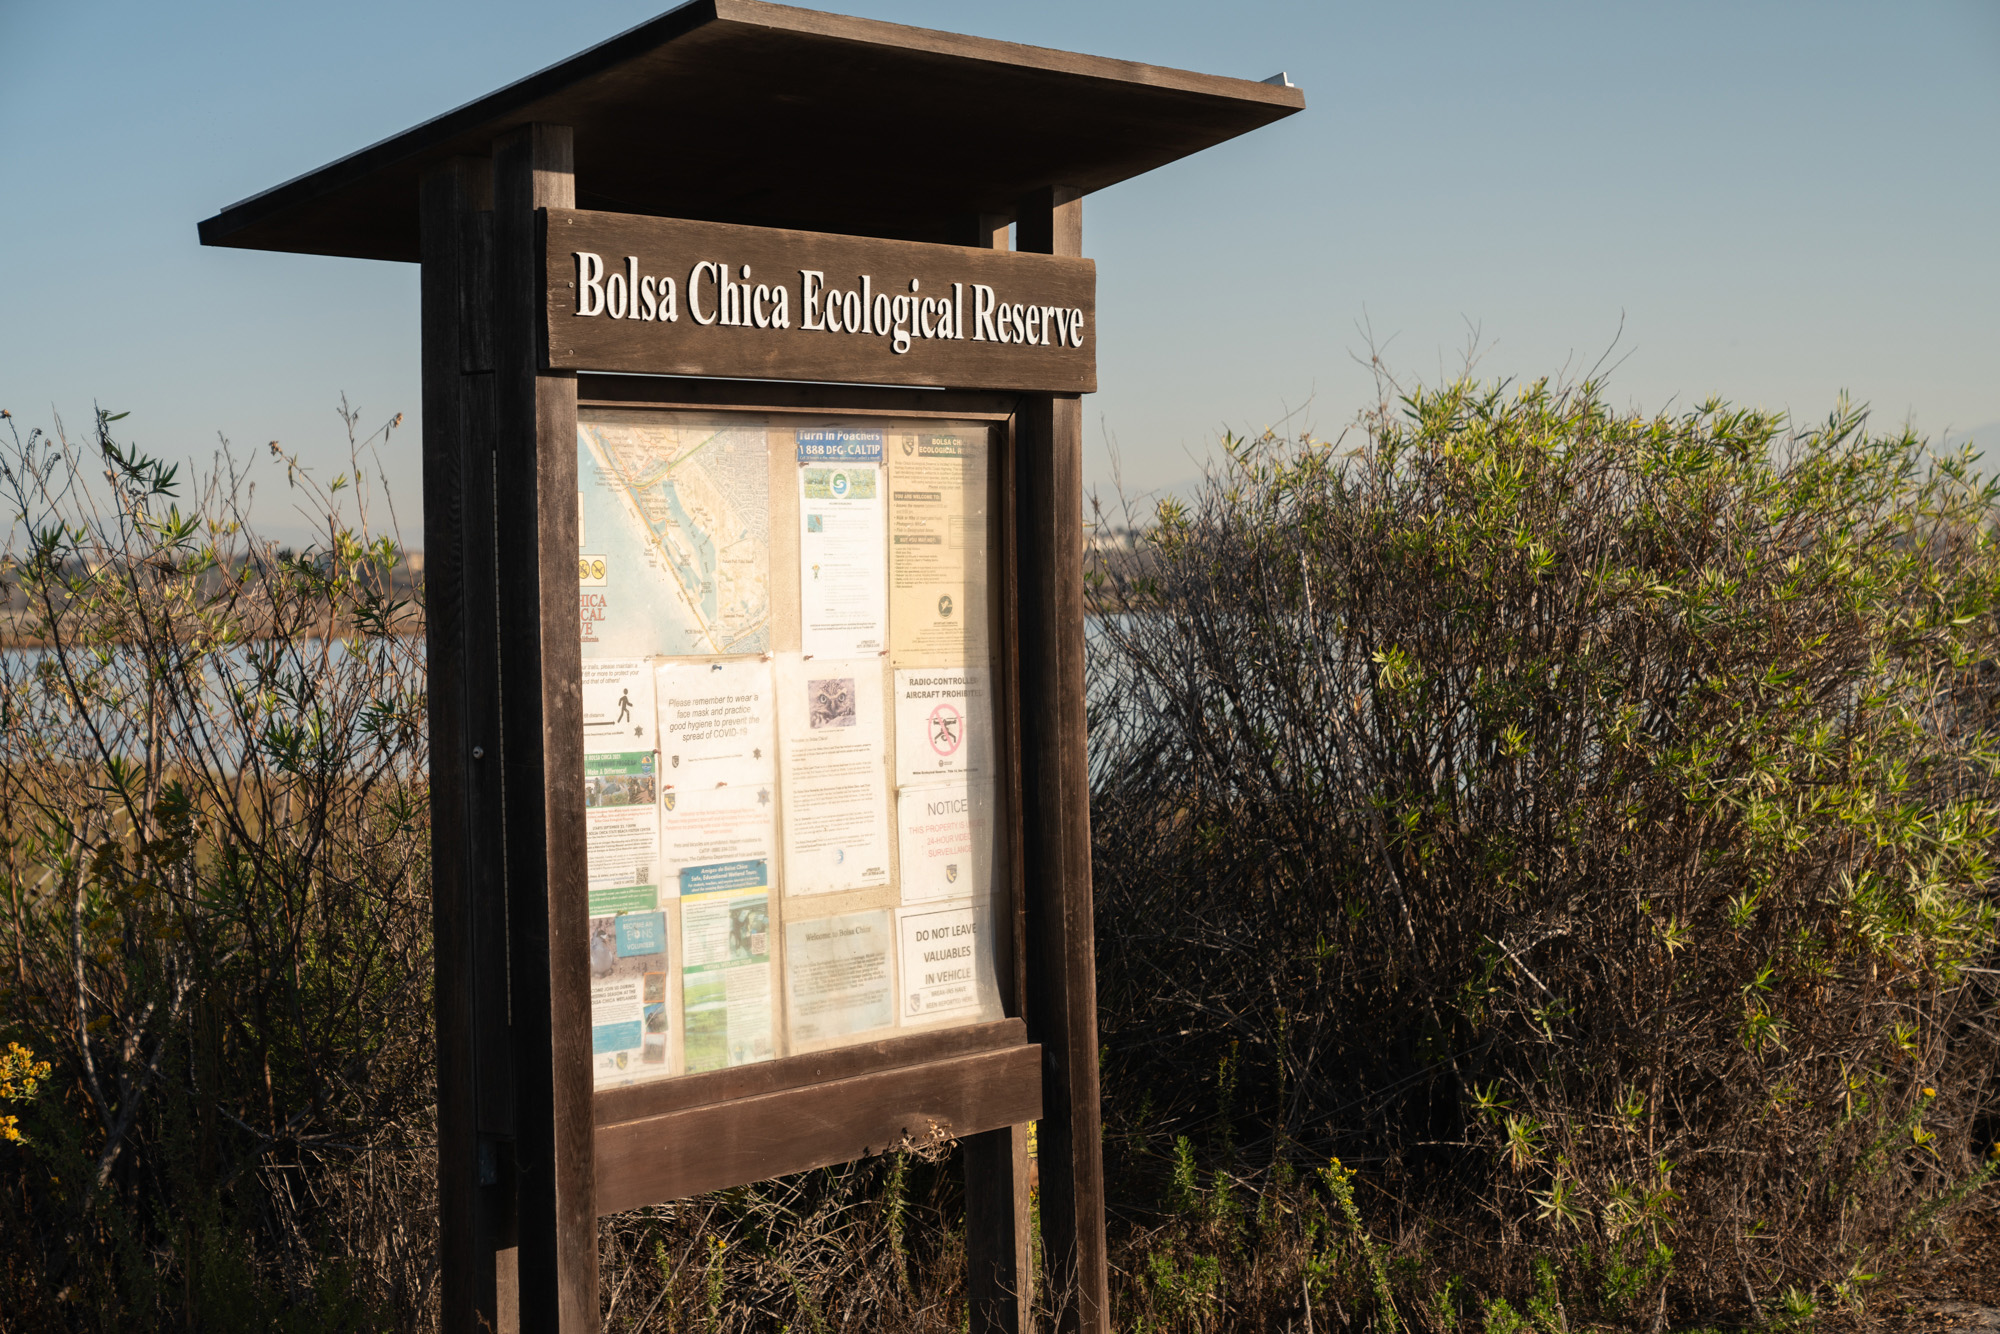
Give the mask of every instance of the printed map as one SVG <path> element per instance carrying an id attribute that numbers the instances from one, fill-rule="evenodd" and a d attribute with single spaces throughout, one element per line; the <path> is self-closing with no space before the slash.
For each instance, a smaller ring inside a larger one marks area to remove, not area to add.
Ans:
<path id="1" fill-rule="evenodd" d="M 579 421 L 580 603 L 583 650 L 585 658 L 765 652 L 770 647 L 769 496 L 765 427 L 759 422 L 732 425 L 594 420 L 586 413 Z"/>

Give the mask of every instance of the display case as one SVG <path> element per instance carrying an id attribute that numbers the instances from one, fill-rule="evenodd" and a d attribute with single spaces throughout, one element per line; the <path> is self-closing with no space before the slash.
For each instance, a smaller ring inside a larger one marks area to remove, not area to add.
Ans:
<path id="1" fill-rule="evenodd" d="M 1003 1019 L 1012 946 L 998 656 L 1007 634 L 1000 603 L 989 594 L 999 424 L 980 419 L 585 405 L 577 412 L 578 558 L 593 1087 L 602 1090 Z"/>

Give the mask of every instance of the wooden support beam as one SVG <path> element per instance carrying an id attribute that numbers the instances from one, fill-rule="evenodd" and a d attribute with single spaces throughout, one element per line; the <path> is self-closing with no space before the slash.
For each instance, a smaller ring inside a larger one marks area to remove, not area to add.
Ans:
<path id="1" fill-rule="evenodd" d="M 923 1064 L 883 1070 L 686 1109 L 598 1128 L 596 1142 L 598 1208 L 607 1213 L 878 1154 L 937 1138 L 953 1138 L 1031 1118 L 1039 1112 L 1038 1048 L 1017 1045 Z"/>
<path id="2" fill-rule="evenodd" d="M 1033 1291 L 1032 1240 L 1027 1123 L 1015 1123 L 961 1139 L 967 1218 L 968 1299 L 972 1334 L 1023 1334 L 1031 1328 Z M 1014 437 L 1010 429 L 1002 458 L 998 492 L 1001 524 L 989 569 L 997 580 L 1001 619 L 1011 628 L 1015 614 L 1014 565 L 1009 558 L 1013 534 L 1005 529 L 1012 516 Z M 1010 836 L 1005 859 L 1011 966 L 1004 981 L 1011 1015 L 1021 1013 L 1024 973 L 1019 966 L 1024 942 L 1021 851 L 1018 839 Z M 1018 729 L 1018 664 L 1010 654 L 1000 665 L 1000 700 L 1012 754 Z M 970 244 L 979 248 L 1009 250 L 1011 217 L 983 213 L 974 219 Z M 1012 773 L 1004 796 L 1011 817 L 1020 807 L 1019 771 Z M 1004 827 L 1017 832 L 1020 819 L 1008 818 Z M 995 642 L 1011 643 L 1011 631 Z"/>
<path id="3" fill-rule="evenodd" d="M 1110 1327 L 1102 1170 L 1084 671 L 1082 412 L 1078 395 L 1026 394 L 1017 423 L 1016 492 L 1021 747 L 1028 970 L 1024 1019 L 1044 1054 L 1044 1114 L 1039 1127 L 1041 1220 L 1052 1306 L 1061 1330 L 1108 1334 Z M 1063 255 L 1081 254 L 1081 191 L 1051 186 L 1019 201 L 1015 244 L 1022 251 Z"/>
<path id="4" fill-rule="evenodd" d="M 422 316 L 426 630 L 428 667 L 437 1060 L 442 1328 L 450 1334 L 493 1329 L 510 1330 L 513 1215 L 511 1077 L 507 1021 L 499 764 L 499 690 L 492 511 L 490 283 L 490 164 L 484 159 L 456 158 L 427 172 L 422 188 Z"/>
<path id="5" fill-rule="evenodd" d="M 499 589 L 511 1013 L 515 1058 L 515 1163 L 518 1197 L 520 1324 L 526 1330 L 584 1334 L 599 1327 L 596 1211 L 593 1199 L 587 894 L 576 562 L 578 534 L 575 375 L 541 370 L 545 292 L 537 210 L 574 207 L 573 145 L 569 127 L 534 123 L 496 140 L 493 151 L 495 450 L 498 479 Z"/>

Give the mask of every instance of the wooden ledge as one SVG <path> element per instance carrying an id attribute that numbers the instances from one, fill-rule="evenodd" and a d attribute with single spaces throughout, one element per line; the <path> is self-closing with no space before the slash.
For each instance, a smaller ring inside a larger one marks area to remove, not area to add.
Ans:
<path id="1" fill-rule="evenodd" d="M 594 1148 L 596 1210 L 603 1215 L 947 1138 L 957 1138 L 1041 1118 L 1041 1047 L 1020 1044 L 690 1107 L 597 1127 Z"/>

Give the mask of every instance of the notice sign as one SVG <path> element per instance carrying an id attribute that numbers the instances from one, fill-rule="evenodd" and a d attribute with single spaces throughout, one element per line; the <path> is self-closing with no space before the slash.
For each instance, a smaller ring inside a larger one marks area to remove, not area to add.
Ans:
<path id="1" fill-rule="evenodd" d="M 987 895 L 992 883 L 994 826 L 992 785 L 959 782 L 904 788 L 898 793 L 901 898 L 906 903 Z"/>
<path id="2" fill-rule="evenodd" d="M 986 491 L 988 464 L 985 432 L 897 435 L 889 466 L 891 619 L 894 630 L 893 655 L 897 666 L 978 662 L 987 658 Z"/>
<path id="3" fill-rule="evenodd" d="M 901 977 L 900 995 L 904 1022 L 984 1017 L 997 1018 L 1000 1014 L 989 915 L 970 905 L 904 912 L 899 915 Z"/>
<path id="4" fill-rule="evenodd" d="M 894 1020 L 889 963 L 889 914 L 886 910 L 855 913 L 786 925 L 786 973 L 791 1032 L 794 1041 L 811 1042 L 847 1036 L 890 1025 Z"/>
<path id="5" fill-rule="evenodd" d="M 894 672 L 897 783 L 905 785 L 969 778 L 992 781 L 997 754 L 989 670 L 962 666 L 898 671 Z"/>

